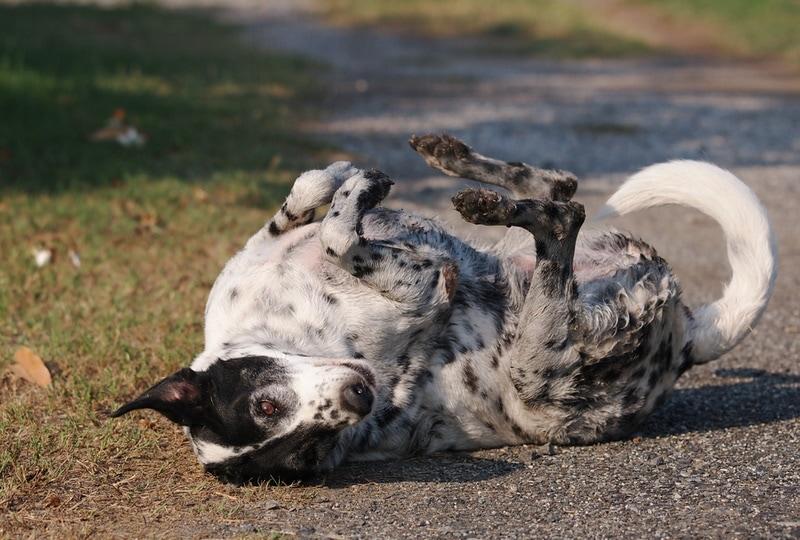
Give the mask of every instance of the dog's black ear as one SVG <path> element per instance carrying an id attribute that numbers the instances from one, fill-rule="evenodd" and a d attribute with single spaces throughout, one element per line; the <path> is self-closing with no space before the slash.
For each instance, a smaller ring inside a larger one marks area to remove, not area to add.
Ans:
<path id="1" fill-rule="evenodd" d="M 177 424 L 187 426 L 201 423 L 203 412 L 203 375 L 188 368 L 184 368 L 162 380 L 137 398 L 114 411 L 110 416 L 115 418 L 134 410 L 146 408 L 156 410 Z"/>

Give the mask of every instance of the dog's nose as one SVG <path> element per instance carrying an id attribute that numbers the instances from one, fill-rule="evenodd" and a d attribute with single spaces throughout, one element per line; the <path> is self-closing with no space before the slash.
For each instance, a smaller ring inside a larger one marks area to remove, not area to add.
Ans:
<path id="1" fill-rule="evenodd" d="M 348 410 L 357 414 L 362 417 L 367 415 L 371 411 L 374 397 L 371 390 L 361 382 L 349 385 L 342 390 L 341 396 L 343 407 Z"/>

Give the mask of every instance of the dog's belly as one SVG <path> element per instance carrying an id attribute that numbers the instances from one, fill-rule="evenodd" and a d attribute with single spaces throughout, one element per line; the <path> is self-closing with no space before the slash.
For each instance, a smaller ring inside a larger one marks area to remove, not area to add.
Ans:
<path id="1" fill-rule="evenodd" d="M 251 243 L 230 260 L 214 284 L 206 308 L 205 338 L 207 351 L 229 344 L 242 342 L 267 344 L 284 351 L 324 356 L 381 358 L 394 351 L 398 341 L 426 322 L 425 317 L 411 316 L 406 306 L 401 306 L 325 259 L 319 237 L 319 224 L 310 224 L 268 241 Z M 366 233 L 395 238 L 408 231 L 406 225 L 417 228 L 422 219 L 389 221 L 381 214 L 364 221 L 372 226 Z"/>
<path id="2" fill-rule="evenodd" d="M 336 338 L 336 328 L 342 321 L 335 306 L 336 301 L 329 293 L 320 272 L 323 262 L 317 234 L 318 226 L 312 225 L 294 230 L 272 241 L 249 245 L 230 260 L 214 284 L 207 303 L 205 333 L 206 349 L 215 349 L 223 344 L 242 341 L 270 343 L 298 351 L 318 341 L 325 343 L 326 349 L 319 354 L 334 352 L 342 346 Z"/>

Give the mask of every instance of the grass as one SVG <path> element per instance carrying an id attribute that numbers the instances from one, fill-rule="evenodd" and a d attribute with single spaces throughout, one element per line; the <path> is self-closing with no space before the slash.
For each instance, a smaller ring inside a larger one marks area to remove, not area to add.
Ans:
<path id="1" fill-rule="evenodd" d="M 421 33 L 445 36 L 479 35 L 492 37 L 493 47 L 509 51 L 557 58 L 606 57 L 641 55 L 651 50 L 644 42 L 630 35 L 623 35 L 606 27 L 600 20 L 578 6 L 560 0 L 505 0 L 501 2 L 487 2 L 483 0 L 441 0 L 434 2 L 426 0 L 322 0 L 321 9 L 333 22 L 345 24 L 392 26 Z"/>
<path id="2" fill-rule="evenodd" d="M 718 49 L 718 53 L 741 57 L 772 58 L 800 65 L 800 3 L 795 0 L 609 0 L 596 3 L 589 0 L 509 0 L 501 2 L 487 2 L 480 0 L 442 0 L 435 2 L 424 0 L 321 0 L 321 9 L 333 22 L 399 28 L 425 34 L 445 36 L 482 35 L 501 48 L 523 53 L 558 58 L 605 57 L 633 56 L 675 50 L 687 52 L 681 41 L 681 28 L 685 25 L 703 29 L 704 42 Z M 664 34 L 675 36 L 656 46 L 647 34 L 652 25 L 666 25 Z M 616 14 L 626 10 L 650 21 L 640 28 L 629 20 L 615 21 Z"/>
<path id="3" fill-rule="evenodd" d="M 715 33 L 722 48 L 733 54 L 754 57 L 775 58 L 783 60 L 795 65 L 800 64 L 800 2 L 794 0 L 627 0 L 633 3 L 646 3 L 656 7 L 679 22 L 683 20 L 699 20 L 707 23 L 711 32 Z"/>
<path id="4" fill-rule="evenodd" d="M 55 376 L 52 387 L 44 390 L 3 375 L 0 384 L 0 537 L 32 534 L 77 536 L 126 532 L 134 536 L 207 534 L 236 522 L 248 512 L 258 512 L 265 494 L 257 487 L 232 490 L 203 475 L 178 431 L 166 422 L 146 414 L 109 422 L 108 411 L 172 370 L 187 364 L 202 347 L 202 312 L 207 291 L 225 260 L 265 221 L 305 158 L 325 150 L 292 130 L 311 113 L 299 105 L 316 94 L 307 62 L 266 54 L 241 43 L 235 30 L 196 13 L 135 6 L 110 9 L 38 4 L 0 7 L 0 374 L 10 364 L 17 346 L 28 346 L 43 358 Z M 114 142 L 93 142 L 87 138 L 118 108 L 150 138 L 143 147 L 123 147 Z M 37 246 L 52 249 L 54 260 L 38 269 L 30 251 Z M 70 250 L 80 255 L 80 268 L 70 260 Z"/>

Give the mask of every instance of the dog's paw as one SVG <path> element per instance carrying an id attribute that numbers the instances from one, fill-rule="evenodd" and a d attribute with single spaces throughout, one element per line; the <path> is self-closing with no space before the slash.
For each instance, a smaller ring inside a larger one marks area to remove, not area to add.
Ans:
<path id="1" fill-rule="evenodd" d="M 290 210 L 295 213 L 300 214 L 330 203 L 335 192 L 346 180 L 361 171 L 344 160 L 332 164 L 323 170 L 312 170 L 304 172 L 295 181 L 287 201 Z"/>
<path id="2" fill-rule="evenodd" d="M 384 173 L 376 169 L 371 169 L 359 173 L 349 178 L 335 194 L 332 209 L 343 212 L 348 208 L 355 210 L 355 215 L 360 215 L 379 204 L 389 194 L 393 181 Z"/>
<path id="3" fill-rule="evenodd" d="M 447 134 L 429 134 L 421 136 L 412 136 L 409 140 L 409 144 L 411 148 L 423 157 L 428 165 L 433 167 L 451 176 L 458 176 L 451 168 L 456 161 L 468 159 L 472 150 L 465 144 L 459 140 Z"/>
<path id="4" fill-rule="evenodd" d="M 452 198 L 453 205 L 466 221 L 476 224 L 491 225 L 504 225 L 509 223 L 514 213 L 516 206 L 515 202 L 495 191 L 484 189 L 465 189 Z"/>

